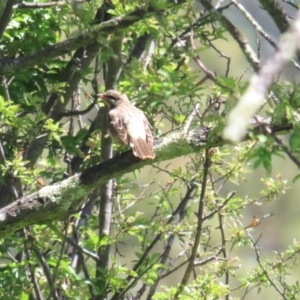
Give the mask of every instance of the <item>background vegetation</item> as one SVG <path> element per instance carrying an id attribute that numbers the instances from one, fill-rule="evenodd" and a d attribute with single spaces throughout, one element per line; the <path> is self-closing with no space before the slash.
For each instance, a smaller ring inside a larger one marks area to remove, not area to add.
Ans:
<path id="1" fill-rule="evenodd" d="M 131 0 L 108 1 L 92 0 L 56 1 L 34 1 L 2 0 L 0 4 L 0 171 L 0 293 L 1 299 L 156 299 L 264 299 L 300 299 L 298 261 L 300 249 L 297 202 L 290 202 L 291 190 L 298 196 L 300 135 L 299 120 L 299 53 L 279 74 L 273 73 L 274 80 L 257 115 L 251 119 L 249 130 L 243 141 L 233 145 L 222 138 L 229 112 L 245 93 L 249 77 L 256 73 L 260 74 L 267 58 L 272 63 L 276 53 L 280 53 L 279 35 L 288 30 L 291 20 L 297 18 L 298 2 L 267 0 L 252 1 L 164 0 L 137 1 Z M 107 133 L 106 108 L 95 100 L 93 95 L 114 87 L 125 93 L 148 116 L 155 138 L 156 160 L 139 161 L 126 147 L 113 144 Z"/>

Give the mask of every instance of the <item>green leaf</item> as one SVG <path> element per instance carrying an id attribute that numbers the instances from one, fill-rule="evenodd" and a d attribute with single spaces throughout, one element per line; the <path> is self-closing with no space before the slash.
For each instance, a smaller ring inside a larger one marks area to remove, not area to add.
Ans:
<path id="1" fill-rule="evenodd" d="M 297 175 L 293 178 L 292 183 L 294 183 L 298 180 L 300 179 L 300 174 Z"/>
<path id="2" fill-rule="evenodd" d="M 289 142 L 290 146 L 292 151 L 295 151 L 300 150 L 300 132 L 298 131 L 294 132 L 293 132 L 290 137 Z"/>

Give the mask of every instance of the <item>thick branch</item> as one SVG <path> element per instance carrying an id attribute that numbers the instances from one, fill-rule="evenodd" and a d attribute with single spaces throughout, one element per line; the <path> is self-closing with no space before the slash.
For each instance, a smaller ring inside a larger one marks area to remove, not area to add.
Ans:
<path id="1" fill-rule="evenodd" d="M 271 18 L 272 18 L 281 33 L 285 32 L 288 28 L 290 23 L 289 19 L 287 15 L 277 0 L 259 0 L 264 10 L 266 10 Z"/>
<path id="2" fill-rule="evenodd" d="M 113 178 L 117 178 L 127 173 L 131 172 L 144 166 L 159 162 L 202 151 L 203 149 L 220 146 L 224 143 L 221 138 L 215 136 L 207 137 L 212 131 L 212 129 L 202 128 L 191 132 L 185 136 L 181 133 L 175 133 L 159 142 L 155 149 L 156 156 L 155 160 L 141 160 L 133 155 L 131 151 L 126 152 L 86 170 L 80 174 L 74 176 L 51 186 L 47 186 L 32 194 L 21 198 L 0 210 L 0 232 L 1 236 L 10 234 L 19 229 L 29 225 L 61 218 L 71 213 L 76 210 L 86 195 L 95 188 Z M 293 127 L 290 123 L 272 128 L 274 132 L 289 130 Z M 258 123 L 257 127 L 262 126 Z"/>
<path id="3" fill-rule="evenodd" d="M 10 20 L 12 12 L 13 6 L 16 2 L 16 0 L 8 0 L 1 4 L 0 5 L 0 40 Z M 5 2 L 6 4 L 6 5 L 4 4 Z"/>
<path id="4" fill-rule="evenodd" d="M 156 148 L 156 160 L 141 160 L 133 155 L 131 151 L 123 153 L 98 165 L 88 169 L 83 172 L 51 186 L 47 186 L 35 193 L 21 198 L 0 210 L 0 231 L 1 235 L 13 232 L 25 226 L 32 224 L 60 218 L 69 214 L 76 209 L 83 200 L 86 195 L 96 187 L 106 182 L 110 179 L 119 177 L 142 167 L 153 163 L 162 161 L 189 154 L 196 151 L 200 151 L 204 147 L 209 145 L 201 142 L 198 147 L 198 141 L 206 138 L 205 130 L 199 131 L 199 140 L 193 133 L 183 138 L 181 133 L 174 134 L 170 137 L 163 140 Z"/>
<path id="5" fill-rule="evenodd" d="M 0 16 L 1 18 L 3 14 L 6 6 L 9 1 L 10 0 L 2 0 L 0 3 Z"/>

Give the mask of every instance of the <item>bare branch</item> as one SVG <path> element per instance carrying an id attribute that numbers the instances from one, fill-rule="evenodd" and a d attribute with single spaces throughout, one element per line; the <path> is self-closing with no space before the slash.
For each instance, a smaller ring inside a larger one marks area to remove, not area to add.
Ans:
<path id="1" fill-rule="evenodd" d="M 258 72 L 252 76 L 250 83 L 246 91 L 229 115 L 228 119 L 228 123 L 224 131 L 223 136 L 226 139 L 233 142 L 241 141 L 245 135 L 250 119 L 263 104 L 265 100 L 265 95 L 268 89 L 271 85 L 273 81 L 278 75 L 280 71 L 292 58 L 296 51 L 300 46 L 300 12 L 295 20 L 292 24 L 289 30 L 284 34 L 283 34 L 279 43 L 277 51 L 266 62 Z"/>
<path id="2" fill-rule="evenodd" d="M 239 3 L 235 0 L 231 0 L 232 3 L 243 13 L 246 18 L 253 26 L 258 33 L 275 49 L 279 48 L 277 46 L 277 45 L 271 36 L 266 32 L 263 29 L 256 21 L 253 17 L 244 7 L 244 6 Z M 298 69 L 300 69 L 300 68 L 299 64 L 295 61 L 293 59 L 293 62 L 294 66 Z"/>
<path id="3" fill-rule="evenodd" d="M 95 98 L 91 104 L 85 109 L 81 111 L 74 110 L 76 111 L 70 111 L 58 113 L 59 117 L 68 117 L 75 116 L 84 115 L 91 111 L 95 106 L 97 103 L 97 98 Z"/>
<path id="4" fill-rule="evenodd" d="M 206 9 L 218 15 L 221 23 L 223 25 L 236 41 L 240 47 L 240 48 L 248 61 L 254 70 L 258 70 L 260 66 L 260 62 L 258 58 L 246 39 L 238 29 L 238 28 L 233 25 L 228 19 L 217 10 L 212 5 L 209 0 L 198 0 Z"/>

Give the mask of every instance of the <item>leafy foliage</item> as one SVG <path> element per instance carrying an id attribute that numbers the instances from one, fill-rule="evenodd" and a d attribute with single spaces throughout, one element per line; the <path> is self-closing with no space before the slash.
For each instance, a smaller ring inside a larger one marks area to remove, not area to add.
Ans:
<path id="1" fill-rule="evenodd" d="M 230 60 L 239 55 L 223 45 L 233 44 L 230 30 L 222 18 L 226 18 L 227 4 L 217 9 L 207 9 L 206 1 L 148 1 L 145 5 L 138 1 L 98 1 L 48 2 L 42 1 L 17 1 L 1 38 L 0 53 L 1 86 L 0 91 L 0 191 L 1 207 L 5 210 L 17 199 L 38 191 L 45 185 L 61 184 L 64 179 L 98 164 L 111 150 L 107 145 L 108 138 L 105 131 L 105 108 L 93 99 L 94 95 L 114 86 L 126 94 L 146 115 L 152 125 L 156 141 L 178 131 L 183 137 L 204 128 L 208 133 L 204 140 L 197 141 L 205 150 L 167 163 L 153 163 L 151 167 L 115 179 L 111 188 L 106 185 L 88 188 L 81 206 L 74 208 L 64 220 L 44 220 L 1 239 L 0 254 L 0 298 L 15 299 L 223 299 L 256 299 L 270 290 L 283 299 L 299 299 L 299 287 L 296 274 L 300 245 L 296 239 L 277 252 L 264 242 L 264 234 L 257 235 L 261 224 L 268 222 L 273 215 L 270 207 L 289 190 L 288 182 L 277 169 L 274 159 L 291 160 L 299 168 L 299 84 L 280 80 L 273 86 L 257 121 L 255 130 L 251 130 L 245 143 L 227 146 L 220 138 L 228 111 L 232 108 L 246 88 L 245 70 L 236 78 L 238 67 Z M 243 192 L 240 187 L 247 183 L 249 175 L 255 169 L 264 170 L 255 191 Z M 250 221 L 247 212 L 259 207 L 269 212 L 264 215 L 255 215 Z M 66 55 L 53 55 L 54 47 L 65 46 Z M 113 145 L 116 153 L 128 150 L 122 145 Z M 63 41 L 77 41 L 76 51 Z M 43 64 L 35 57 L 41 52 L 45 54 Z M 10 70 L 2 73 L 2 65 L 9 62 Z M 85 43 L 85 36 L 93 36 L 93 42 Z M 37 59 L 36 65 L 27 62 L 33 57 Z M 255 257 L 255 262 L 248 263 L 249 256 Z M 109 28 L 111 32 L 103 34 L 103 28 Z M 276 135 L 285 130 L 288 136 Z M 243 48 L 238 52 L 247 56 Z M 5 23 L 5 18 L 0 16 L 0 22 Z M 216 147 L 205 147 L 206 143 Z"/>

